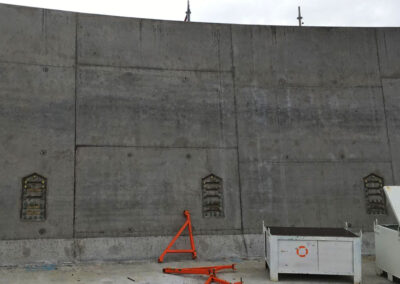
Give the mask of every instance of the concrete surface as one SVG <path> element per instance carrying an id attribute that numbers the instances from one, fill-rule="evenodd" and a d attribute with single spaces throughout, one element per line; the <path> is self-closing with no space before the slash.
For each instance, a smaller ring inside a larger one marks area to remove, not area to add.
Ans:
<path id="1" fill-rule="evenodd" d="M 177 70 L 218 72 L 231 71 L 232 66 L 231 47 L 230 25 L 192 23 L 188 25 L 178 22 L 139 19 L 79 14 L 77 26 L 78 54 L 78 63 L 82 65 L 99 66 L 126 67 L 145 69 Z"/>
<path id="2" fill-rule="evenodd" d="M 269 225 L 340 227 L 348 220 L 355 231 L 362 230 L 370 236 L 364 243 L 364 254 L 373 252 L 372 223 L 378 217 L 381 223 L 395 223 L 390 207 L 388 216 L 367 214 L 362 178 L 372 173 L 382 176 L 386 185 L 400 182 L 399 130 L 400 28 L 342 28 L 250 26 L 173 22 L 69 13 L 0 4 L 0 78 L 0 246 L 6 247 L 9 241 L 19 254 L 5 248 L 0 254 L 0 265 L 36 263 L 46 260 L 57 263 L 70 259 L 78 261 L 106 258 L 107 253 L 94 254 L 103 244 L 114 260 L 135 257 L 125 252 L 125 238 L 137 238 L 143 252 L 157 252 L 159 238 L 169 239 L 182 224 L 182 211 L 190 208 L 194 222 L 194 235 L 219 242 L 226 236 L 226 247 L 233 248 L 247 236 L 260 234 L 262 221 Z M 34 172 L 48 179 L 47 218 L 44 222 L 20 222 L 21 178 Z M 201 179 L 212 172 L 223 179 L 225 217 L 202 219 Z M 242 258 L 251 255 L 247 242 L 242 242 L 237 251 Z M 44 247 L 47 239 L 50 247 L 60 251 L 59 258 Z"/>
<path id="3" fill-rule="evenodd" d="M 75 64 L 75 41 L 76 35 L 75 14 L 66 12 L 40 9 L 36 9 L 7 5 L 2 4 L 0 10 L 0 33 L 2 37 L 0 44 L 0 62 L 18 63 L 20 64 L 53 66 L 64 67 L 73 67 Z M 59 79 L 56 83 L 63 84 Z M 24 76 L 17 78 L 21 80 Z"/>
<path id="4" fill-rule="evenodd" d="M 186 221 L 180 208 L 186 208 L 191 212 L 194 229 L 199 234 L 226 233 L 224 234 L 240 233 L 240 205 L 237 185 L 238 181 L 236 163 L 237 158 L 235 149 L 170 149 L 138 148 L 114 148 L 82 147 L 77 151 L 76 232 L 76 237 L 123 236 L 173 236 Z M 201 190 L 198 190 L 199 183 L 198 176 L 205 176 L 211 172 L 217 172 L 224 176 L 224 190 L 225 214 L 230 218 L 219 218 L 210 223 L 208 219 L 202 218 L 201 202 L 193 202 L 201 199 Z M 110 188 L 116 187 L 112 176 L 118 176 L 118 187 L 110 194 Z M 104 196 L 103 201 L 98 200 L 98 196 Z M 178 167 L 182 171 L 175 171 Z"/>
<path id="5" fill-rule="evenodd" d="M 382 81 L 384 97 L 385 101 L 387 101 L 387 105 L 386 109 L 387 113 L 387 123 L 388 127 L 389 137 L 390 146 L 392 150 L 393 160 L 393 169 L 396 173 L 400 168 L 400 152 L 398 147 L 400 146 L 400 135 L 397 130 L 400 125 L 400 102 L 399 97 L 400 83 L 400 79 L 389 79 L 389 78 Z M 400 176 L 395 175 L 394 185 L 400 182 Z"/>
<path id="6" fill-rule="evenodd" d="M 74 187 L 74 70 L 70 67 L 60 67 L 6 63 L 0 63 L 0 163 L 1 167 L 0 194 L 0 239 L 59 238 L 72 238 Z M 39 173 L 48 178 L 47 211 L 47 222 L 24 222 L 20 220 L 22 178 L 35 172 Z"/>
<path id="7" fill-rule="evenodd" d="M 29 264 L 39 266 L 49 264 L 62 265 L 66 263 L 81 263 L 97 261 L 153 261 L 159 257 L 171 240 L 172 236 L 146 236 L 142 237 L 117 237 L 61 239 L 2 240 L 0 240 L 0 266 L 22 266 Z M 264 255 L 264 235 L 260 234 L 230 235 L 216 234 L 212 235 L 197 235 L 194 239 L 199 261 L 216 260 L 227 258 L 242 259 L 262 259 Z M 374 233 L 363 233 L 363 241 L 362 252 L 366 255 L 374 255 Z M 173 246 L 177 249 L 188 249 L 190 245 L 188 236 L 181 236 Z M 179 260 L 191 260 L 191 254 L 181 254 L 173 255 L 169 254 L 164 258 L 168 261 Z"/>
<path id="8" fill-rule="evenodd" d="M 232 76 L 228 73 L 201 72 L 165 70 L 147 70 L 107 67 L 101 68 L 92 66 L 79 68 L 77 112 L 77 141 L 77 145 L 100 146 L 110 146 L 170 148 L 236 148 L 235 120 L 234 99 L 232 89 Z"/>
<path id="9" fill-rule="evenodd" d="M 155 263 L 104 263 L 80 265 L 60 266 L 45 265 L 41 266 L 27 266 L 23 268 L 4 268 L 0 269 L 0 279 L 1 283 L 12 283 L 16 284 L 33 283 L 72 283 L 121 284 L 125 283 L 152 284 L 156 283 L 191 284 L 204 283 L 206 279 L 202 276 L 187 275 L 183 276 L 162 274 L 162 268 L 170 267 L 173 268 L 207 266 L 224 265 L 236 263 L 237 271 L 219 273 L 218 276 L 223 279 L 229 281 L 239 281 L 242 276 L 244 283 L 258 284 L 256 283 L 276 283 L 269 280 L 269 274 L 263 261 L 238 261 L 233 259 L 229 259 L 224 261 L 206 262 L 192 261 L 169 262 L 161 264 Z M 353 283 L 352 278 L 339 276 L 297 275 L 281 274 L 279 283 Z M 378 284 L 391 283 L 382 276 L 376 276 L 373 258 L 363 258 L 363 283 L 368 284 Z"/>

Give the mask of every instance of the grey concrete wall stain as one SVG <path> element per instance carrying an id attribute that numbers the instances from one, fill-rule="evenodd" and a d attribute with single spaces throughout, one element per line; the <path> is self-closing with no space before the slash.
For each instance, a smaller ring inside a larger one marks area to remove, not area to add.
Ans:
<path id="1" fill-rule="evenodd" d="M 77 145 L 86 145 L 176 147 L 203 147 L 207 148 L 224 147 L 237 147 L 234 119 L 234 101 L 232 89 L 232 78 L 230 74 L 223 73 L 186 71 L 162 70 L 123 69 L 112 67 L 90 67 L 78 67 L 77 96 Z"/>
<path id="2" fill-rule="evenodd" d="M 181 224 L 181 214 L 184 209 L 191 209 L 195 234 L 225 234 L 260 233 L 262 220 L 271 225 L 304 226 L 342 226 L 345 221 L 370 232 L 375 216 L 367 214 L 362 179 L 372 171 L 383 177 L 386 184 L 399 182 L 399 133 L 400 29 L 277 27 L 184 23 L 67 13 L 5 5 L 0 5 L 0 82 L 0 195 L 0 239 L 9 240 L 44 238 L 155 236 L 174 234 Z M 39 225 L 19 222 L 20 179 L 30 172 L 39 172 L 49 178 L 48 219 Z M 224 218 L 202 218 L 201 179 L 211 172 L 217 173 L 224 181 Z M 390 213 L 382 221 L 394 221 Z"/>
<path id="3" fill-rule="evenodd" d="M 128 147 L 79 147 L 77 152 L 76 211 L 76 233 L 78 237 L 117 236 L 175 235 L 183 223 L 182 208 L 191 211 L 192 221 L 197 234 L 207 234 L 240 233 L 240 208 L 237 170 L 236 163 L 237 159 L 235 149 L 203 149 Z M 218 218 L 212 221 L 202 218 L 202 192 L 200 179 L 210 172 L 218 172 L 225 179 L 225 202 L 230 205 L 225 211 L 227 218 Z M 189 152 L 190 158 L 186 157 Z"/>

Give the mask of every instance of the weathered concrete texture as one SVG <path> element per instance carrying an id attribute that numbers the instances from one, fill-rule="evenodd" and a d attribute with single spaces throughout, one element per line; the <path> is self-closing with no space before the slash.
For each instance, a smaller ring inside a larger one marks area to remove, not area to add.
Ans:
<path id="1" fill-rule="evenodd" d="M 200 239 L 202 251 L 209 253 L 214 247 L 208 245 L 211 241 L 234 252 L 235 256 L 252 256 L 259 250 L 262 219 L 269 225 L 306 226 L 342 226 L 345 221 L 352 223 L 355 230 L 362 229 L 372 235 L 372 221 L 378 217 L 381 222 L 395 222 L 390 211 L 388 216 L 367 215 L 362 178 L 371 173 L 380 174 L 385 180 L 385 184 L 398 183 L 400 162 L 399 146 L 400 29 L 273 27 L 186 23 L 76 14 L 4 5 L 0 5 L 0 166 L 0 239 L 81 238 L 74 242 L 73 255 L 84 260 L 100 258 L 139 258 L 141 254 L 129 255 L 121 237 L 143 237 L 143 247 L 155 255 L 161 238 L 173 235 L 183 223 L 182 210 L 189 209 L 192 214 L 195 233 Z M 45 222 L 21 222 L 19 218 L 21 189 L 21 178 L 34 172 L 48 177 L 47 218 Z M 212 172 L 223 179 L 225 218 L 202 219 L 201 179 Z M 4 250 L 0 264 L 11 261 L 11 250 Z M 230 253 L 217 247 L 218 257 Z M 108 248 L 100 254 L 95 253 L 99 245 Z M 24 254 L 18 253 L 18 263 L 24 263 Z M 370 249 L 372 241 L 369 237 L 363 244 Z M 140 247 L 141 241 L 131 245 Z M 69 257 L 61 253 L 61 260 Z M 57 245 L 57 250 L 67 246 Z"/>
<path id="2" fill-rule="evenodd" d="M 377 29 L 376 32 L 377 38 L 377 42 L 379 49 L 379 54 L 380 68 L 381 76 L 385 78 L 400 78 L 400 50 L 399 46 L 400 38 L 400 34 L 399 29 L 395 28 L 386 28 L 384 29 Z"/>
<path id="3" fill-rule="evenodd" d="M 156 261 L 172 239 L 172 235 L 167 237 L 154 237 L 100 238 L 91 238 L 77 239 L 76 243 L 77 247 L 77 261 L 85 262 L 102 260 L 105 261 L 139 261 L 143 260 L 152 261 Z M 239 259 L 247 255 L 245 247 L 244 240 L 242 235 L 222 235 L 218 236 L 210 235 L 203 235 L 195 237 L 195 243 L 199 260 L 218 260 L 232 258 Z M 191 254 L 168 254 L 165 258 L 165 262 L 177 260 L 184 260 L 188 261 L 192 260 Z M 189 237 L 181 237 L 174 245 L 175 248 L 186 249 L 190 248 Z"/>
<path id="4" fill-rule="evenodd" d="M 257 160 L 262 161 L 325 162 L 348 161 L 382 162 L 391 160 L 387 139 L 384 108 L 381 88 L 346 88 L 296 87 L 280 88 L 238 87 L 237 90 L 240 155 L 241 161 Z"/>
<path id="5" fill-rule="evenodd" d="M 71 13 L 46 10 L 6 5 L 1 5 L 0 12 L 0 33 L 1 37 L 0 46 L 0 62 L 16 62 L 26 64 L 40 64 L 56 66 L 73 66 L 75 62 L 75 32 L 76 28 L 75 21 L 75 15 Z"/>
<path id="6" fill-rule="evenodd" d="M 259 223 L 262 218 L 269 225 L 304 226 L 341 226 L 347 219 L 356 228 L 372 231 L 372 221 L 378 216 L 367 215 L 362 178 L 372 172 L 383 175 L 386 185 L 394 182 L 391 148 L 389 144 L 384 100 L 382 92 L 376 33 L 374 29 L 326 28 L 294 28 L 235 26 L 232 29 L 237 107 L 238 137 L 242 199 L 243 228 L 246 233 L 260 233 Z M 379 216 L 383 221 L 394 221 L 391 217 Z"/>
<path id="7" fill-rule="evenodd" d="M 0 241 L 0 266 L 22 266 L 26 264 L 34 265 L 53 264 L 59 265 L 67 263 L 74 263 L 104 261 L 156 261 L 165 248 L 174 236 L 168 236 L 150 237 L 145 237 L 86 238 L 66 239 L 45 239 L 23 240 L 4 240 Z M 244 237 L 240 235 L 203 235 L 195 237 L 195 243 L 198 254 L 198 260 L 218 260 L 230 258 L 239 259 L 243 257 L 254 258 L 259 258 L 263 252 L 263 247 L 253 249 L 249 254 L 246 250 L 246 245 Z M 177 260 L 192 260 L 191 254 L 168 254 L 165 258 L 166 262 Z M 185 249 L 190 248 L 189 236 L 183 236 L 175 243 L 174 248 L 178 248 Z M 261 245 L 262 235 L 253 235 L 245 237 L 251 239 L 253 244 Z"/>
<path id="8" fill-rule="evenodd" d="M 360 178 L 367 175 L 371 171 L 386 177 L 388 185 L 392 183 L 390 163 L 381 163 L 345 162 L 329 163 L 325 162 L 317 163 L 290 162 L 286 163 L 245 162 L 241 164 L 241 174 L 243 182 L 243 204 L 252 204 L 243 210 L 244 230 L 248 233 L 258 233 L 262 230 L 259 227 L 260 220 L 264 220 L 266 225 L 275 226 L 315 226 L 320 227 L 335 226 L 342 227 L 345 221 L 352 223 L 353 227 L 367 231 L 373 231 L 373 222 L 377 215 L 366 215 L 366 206 Z M 393 219 L 385 216 L 378 216 L 382 222 L 393 222 Z"/>
<path id="9" fill-rule="evenodd" d="M 212 233 L 225 233 L 240 232 L 240 208 L 236 159 L 236 150 L 218 149 L 177 149 L 127 148 L 79 147 L 77 154 L 76 213 L 76 235 L 80 237 L 95 236 L 157 235 L 172 235 L 176 233 L 185 221 L 182 210 L 189 210 L 192 215 L 195 234 Z M 225 218 L 216 218 L 212 219 L 202 218 L 201 178 L 213 172 L 224 180 L 224 192 Z"/>
<path id="10" fill-rule="evenodd" d="M 42 265 L 43 264 L 59 264 L 70 263 L 74 261 L 74 255 L 75 251 L 74 244 L 74 240 L 70 239 L 29 239 L 25 240 L 0 240 L 0 266 L 22 266 L 26 264 Z"/>
<path id="11" fill-rule="evenodd" d="M 0 158 L 1 177 L 0 182 L 0 239 L 51 238 L 72 238 L 73 194 L 74 178 L 73 174 L 74 162 L 74 72 L 72 68 L 46 67 L 35 65 L 28 65 L 0 63 Z M 48 217 L 45 222 L 20 222 L 20 200 L 22 189 L 22 178 L 36 172 L 48 178 L 47 209 Z"/>
<path id="12" fill-rule="evenodd" d="M 95 67 L 80 67 L 78 71 L 77 140 L 78 145 L 135 146 L 188 147 L 237 147 L 235 128 L 234 101 L 232 87 L 232 76 L 228 73 L 148 70 Z"/>
<path id="13" fill-rule="evenodd" d="M 0 266 L 22 266 L 26 264 L 38 265 L 49 264 L 58 264 L 103 261 L 156 261 L 165 248 L 174 236 L 160 236 L 158 237 L 132 237 L 98 238 L 54 239 L 16 240 L 4 240 L 0 241 Z M 250 235 L 245 238 L 241 235 L 203 235 L 194 237 L 199 260 L 218 260 L 230 258 L 238 259 L 243 257 L 254 258 L 260 258 L 263 252 L 263 247 L 259 247 L 262 243 L 262 235 Z M 177 260 L 192 260 L 191 254 L 168 254 L 165 258 L 166 262 Z M 183 236 L 175 243 L 174 248 L 186 249 L 190 247 L 189 236 Z M 246 243 L 247 239 L 252 240 L 253 246 L 257 243 L 257 249 L 253 249 L 249 254 L 246 250 Z"/>
<path id="14" fill-rule="evenodd" d="M 78 24 L 78 64 L 93 65 L 102 65 L 120 67 L 134 67 L 188 70 L 231 71 L 231 58 L 230 25 L 223 25 L 192 23 L 188 25 L 177 22 L 160 21 L 103 16 L 89 15 L 79 15 Z"/>
<path id="15" fill-rule="evenodd" d="M 78 263 L 104 261 L 156 261 L 171 240 L 173 236 L 147 237 L 121 237 L 61 239 L 9 240 L 0 241 L 0 266 L 22 266 L 26 264 L 36 265 L 51 264 L 61 265 L 67 263 Z M 246 234 L 244 235 L 197 235 L 194 240 L 198 255 L 198 260 L 243 259 L 264 259 L 264 234 Z M 362 252 L 365 256 L 374 254 L 374 233 L 365 233 L 363 237 L 363 245 Z M 178 260 L 183 261 L 192 261 L 191 254 L 166 254 L 165 263 Z M 189 238 L 183 235 L 173 246 L 178 249 L 185 249 L 190 248 Z"/>
<path id="16" fill-rule="evenodd" d="M 384 99 L 386 103 L 386 108 L 388 131 L 388 137 L 391 149 L 393 162 L 393 169 L 395 173 L 395 179 L 392 183 L 396 184 L 400 182 L 400 175 L 398 174 L 400 169 L 400 135 L 399 131 L 400 127 L 400 78 L 398 79 L 384 79 L 382 84 L 383 86 Z"/>
<path id="17" fill-rule="evenodd" d="M 343 28 L 281 27 L 249 26 L 232 26 L 232 40 L 234 56 L 234 64 L 236 72 L 236 84 L 240 86 L 255 86 L 259 87 L 283 85 L 296 86 L 349 86 L 375 86 L 380 85 L 379 71 L 375 33 L 374 29 Z"/>

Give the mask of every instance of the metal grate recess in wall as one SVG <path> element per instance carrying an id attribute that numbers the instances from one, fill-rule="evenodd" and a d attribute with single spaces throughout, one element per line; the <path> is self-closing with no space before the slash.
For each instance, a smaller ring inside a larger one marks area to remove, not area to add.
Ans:
<path id="1" fill-rule="evenodd" d="M 384 180 L 383 178 L 373 173 L 372 173 L 367 176 L 363 178 L 366 198 L 367 206 L 367 214 L 387 214 L 385 194 L 383 193 Z"/>
<path id="2" fill-rule="evenodd" d="M 222 179 L 214 174 L 210 174 L 202 179 L 202 199 L 203 217 L 224 217 L 223 198 L 223 186 Z"/>
<path id="3" fill-rule="evenodd" d="M 46 178 L 36 173 L 34 173 L 28 176 L 27 176 L 22 179 L 22 185 L 21 208 L 21 214 L 20 219 L 26 221 L 44 221 L 46 218 L 46 200 L 47 180 Z"/>

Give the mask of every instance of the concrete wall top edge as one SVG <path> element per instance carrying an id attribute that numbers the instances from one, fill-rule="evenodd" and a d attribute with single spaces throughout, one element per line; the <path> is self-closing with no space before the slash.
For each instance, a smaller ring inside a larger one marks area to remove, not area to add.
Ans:
<path id="1" fill-rule="evenodd" d="M 70 67 L 75 65 L 75 44 L 76 32 L 75 16 L 71 13 L 59 12 L 51 10 L 28 8 L 9 5 L 0 5 L 0 32 L 2 39 L 0 42 L 0 62 L 14 63 L 36 65 L 43 65 L 63 67 Z"/>
<path id="2" fill-rule="evenodd" d="M 19 9 L 34 10 L 44 10 L 53 12 L 66 13 L 74 15 L 89 17 L 103 17 L 116 18 L 127 19 L 137 21 L 161 22 L 176 23 L 181 23 L 193 25 L 214 25 L 218 26 L 247 27 L 273 28 L 292 29 L 299 29 L 298 25 L 268 25 L 248 24 L 230 23 L 208 22 L 202 22 L 198 21 L 194 22 L 186 23 L 182 21 L 174 20 L 170 20 L 150 18 L 144 18 L 123 16 L 107 14 L 85 13 L 81 12 L 64 10 L 60 9 L 52 9 L 41 7 L 0 3 L 0 7 L 6 7 Z M 400 29 L 400 27 L 394 26 L 380 26 L 376 27 L 360 26 L 302 26 L 301 29 L 322 29 L 329 30 L 333 29 L 337 30 L 344 29 L 366 29 L 389 30 L 396 30 Z"/>

